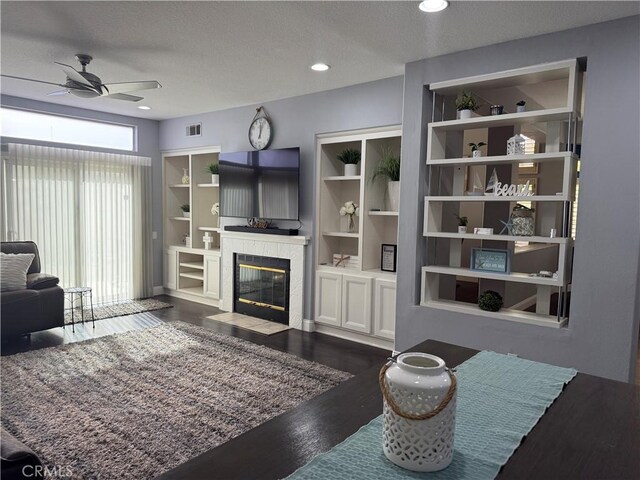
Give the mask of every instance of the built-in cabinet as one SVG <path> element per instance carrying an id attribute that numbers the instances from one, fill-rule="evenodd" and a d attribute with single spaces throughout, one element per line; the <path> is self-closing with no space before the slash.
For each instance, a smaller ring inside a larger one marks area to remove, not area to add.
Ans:
<path id="1" fill-rule="evenodd" d="M 168 294 L 198 302 L 218 306 L 221 295 L 220 286 L 220 233 L 218 217 L 212 210 L 215 203 L 219 202 L 219 182 L 214 181 L 208 168 L 209 164 L 217 164 L 220 147 L 208 147 L 198 149 L 163 152 L 164 253 L 164 288 Z M 183 212 L 183 208 L 186 204 L 190 207 L 188 217 Z"/>
<path id="2" fill-rule="evenodd" d="M 398 211 L 392 210 L 386 178 L 372 179 L 385 154 L 400 155 L 401 126 L 393 126 L 318 135 L 316 141 L 316 176 L 317 182 L 316 211 L 316 260 L 315 317 L 316 329 L 321 332 L 393 349 L 395 322 L 395 273 L 381 270 L 381 249 L 383 244 L 397 245 L 398 229 Z M 337 158 L 346 149 L 359 150 L 361 159 L 354 175 L 345 175 L 344 166 Z M 349 231 L 346 217 L 340 215 L 340 208 L 349 200 L 359 205 L 359 216 L 354 217 L 354 227 Z"/>

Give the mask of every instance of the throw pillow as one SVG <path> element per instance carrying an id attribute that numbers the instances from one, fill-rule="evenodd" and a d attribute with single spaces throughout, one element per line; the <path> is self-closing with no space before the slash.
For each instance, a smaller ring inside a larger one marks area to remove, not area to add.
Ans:
<path id="1" fill-rule="evenodd" d="M 18 290 L 26 289 L 26 278 L 27 272 L 35 256 L 34 254 L 6 254 L 0 251 L 0 291 L 4 292 Z"/>

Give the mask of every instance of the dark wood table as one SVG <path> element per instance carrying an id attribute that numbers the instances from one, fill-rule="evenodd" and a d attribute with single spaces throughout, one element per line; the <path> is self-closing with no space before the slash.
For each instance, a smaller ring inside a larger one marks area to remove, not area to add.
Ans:
<path id="1" fill-rule="evenodd" d="M 497 478 L 522 480 L 531 479 L 597 479 L 640 480 L 640 387 L 579 373 L 540 420 L 503 468 Z M 355 432 L 382 412 L 382 400 L 377 380 L 379 368 L 374 367 L 285 413 L 161 475 L 161 480 L 228 479 L 279 479 L 287 476 L 319 454 L 329 450 Z M 457 366 L 475 354 L 476 350 L 428 340 L 409 350 L 426 352 L 439 356 L 450 366 Z"/>

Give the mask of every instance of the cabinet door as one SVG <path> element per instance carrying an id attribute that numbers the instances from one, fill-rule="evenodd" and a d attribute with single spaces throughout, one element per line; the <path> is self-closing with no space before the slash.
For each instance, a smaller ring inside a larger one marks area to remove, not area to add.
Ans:
<path id="1" fill-rule="evenodd" d="M 396 282 L 389 280 L 376 279 L 374 285 L 374 335 L 384 338 L 393 340 L 395 332 L 396 296 Z"/>
<path id="2" fill-rule="evenodd" d="M 318 272 L 316 278 L 316 310 L 315 321 L 319 323 L 335 326 L 341 326 L 341 306 L 342 284 L 342 275 L 326 272 Z"/>
<path id="3" fill-rule="evenodd" d="M 342 284 L 342 327 L 362 333 L 370 333 L 372 321 L 371 316 L 371 306 L 372 280 L 371 278 L 343 275 Z"/>
<path id="4" fill-rule="evenodd" d="M 177 288 L 177 277 L 178 273 L 177 262 L 177 252 L 173 250 L 166 250 L 164 253 L 164 286 L 169 289 L 176 290 Z"/>
<path id="5" fill-rule="evenodd" d="M 204 271 L 204 291 L 206 296 L 211 298 L 218 299 L 220 298 L 220 257 L 216 256 L 205 256 Z"/>

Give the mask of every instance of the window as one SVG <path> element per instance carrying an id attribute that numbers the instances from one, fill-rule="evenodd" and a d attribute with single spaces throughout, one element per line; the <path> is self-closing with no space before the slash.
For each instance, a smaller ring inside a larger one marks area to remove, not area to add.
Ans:
<path id="1" fill-rule="evenodd" d="M 135 127 L 48 114 L 8 108 L 0 108 L 1 119 L 0 126 L 0 134 L 4 137 L 78 145 L 118 150 L 133 151 L 135 147 Z"/>

